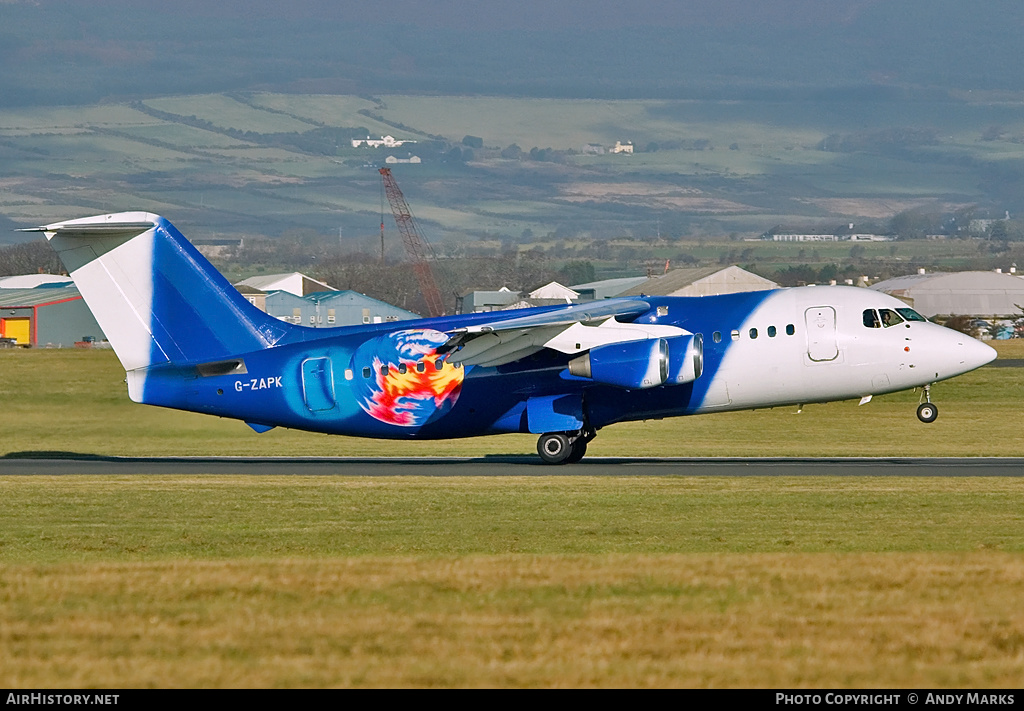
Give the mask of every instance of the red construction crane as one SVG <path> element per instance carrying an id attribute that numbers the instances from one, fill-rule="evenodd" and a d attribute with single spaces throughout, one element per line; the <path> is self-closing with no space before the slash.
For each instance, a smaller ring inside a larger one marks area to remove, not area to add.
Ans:
<path id="1" fill-rule="evenodd" d="M 445 315 L 442 299 L 427 258 L 424 242 L 417 231 L 411 212 L 389 168 L 384 167 L 379 169 L 383 182 L 384 189 L 407 253 L 412 262 L 430 317 Z"/>

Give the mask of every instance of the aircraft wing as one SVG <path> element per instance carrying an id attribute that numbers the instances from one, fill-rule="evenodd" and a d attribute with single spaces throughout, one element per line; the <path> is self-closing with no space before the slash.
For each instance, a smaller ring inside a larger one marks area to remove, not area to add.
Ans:
<path id="1" fill-rule="evenodd" d="M 687 335 L 688 331 L 676 327 L 647 324 L 619 323 L 614 316 L 635 316 L 649 311 L 651 307 L 646 301 L 623 299 L 572 305 L 559 309 L 501 320 L 495 320 L 448 331 L 449 340 L 440 350 L 449 352 L 449 362 L 467 365 L 496 366 L 519 360 L 546 348 L 569 354 L 581 353 L 595 347 L 615 343 Z"/>

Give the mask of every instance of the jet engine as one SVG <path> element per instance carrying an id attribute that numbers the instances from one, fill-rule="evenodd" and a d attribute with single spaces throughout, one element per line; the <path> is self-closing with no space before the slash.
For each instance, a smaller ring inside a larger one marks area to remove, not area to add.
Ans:
<path id="1" fill-rule="evenodd" d="M 669 366 L 666 384 L 683 384 L 692 382 L 701 376 L 703 368 L 703 337 L 700 333 L 696 334 L 665 339 L 669 345 Z"/>
<path id="2" fill-rule="evenodd" d="M 666 338 L 655 338 L 615 343 L 596 347 L 568 363 L 569 372 L 574 376 L 588 378 L 600 383 L 631 389 L 643 389 L 669 384 L 680 384 L 691 382 L 700 376 L 703 366 L 702 337 L 698 334 Z"/>

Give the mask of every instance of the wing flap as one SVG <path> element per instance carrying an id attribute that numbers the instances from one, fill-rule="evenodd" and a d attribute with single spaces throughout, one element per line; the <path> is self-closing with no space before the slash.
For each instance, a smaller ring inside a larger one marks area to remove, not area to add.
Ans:
<path id="1" fill-rule="evenodd" d="M 634 316 L 650 311 L 650 306 L 646 301 L 632 300 L 610 300 L 604 302 L 573 305 L 560 309 L 468 326 L 448 332 L 450 337 L 443 349 L 450 353 L 448 360 L 457 364 L 494 367 L 519 360 L 546 348 L 569 354 L 577 354 L 599 346 L 620 342 L 688 335 L 688 331 L 677 327 L 648 324 L 621 323 L 615 320 L 614 316 Z"/>
<path id="2" fill-rule="evenodd" d="M 544 310 L 540 313 L 497 320 L 456 329 L 448 332 L 452 339 L 449 343 L 458 346 L 464 341 L 483 333 L 547 326 L 566 325 L 579 322 L 585 323 L 603 320 L 615 316 L 637 316 L 650 310 L 650 305 L 644 301 L 629 299 L 611 299 L 606 301 L 572 305 L 552 310 Z"/>

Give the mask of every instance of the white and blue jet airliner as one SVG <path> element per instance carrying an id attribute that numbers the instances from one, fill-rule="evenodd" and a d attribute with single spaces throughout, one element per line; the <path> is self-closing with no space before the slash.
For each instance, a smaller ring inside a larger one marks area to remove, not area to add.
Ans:
<path id="1" fill-rule="evenodd" d="M 979 341 L 930 322 L 895 298 L 868 289 L 838 286 L 803 287 L 702 297 L 629 297 L 587 303 L 324 329 L 290 325 L 253 307 L 163 216 L 128 211 L 39 226 L 60 256 L 127 373 L 128 392 L 132 401 L 243 420 L 258 432 L 280 427 L 375 438 L 442 439 L 505 433 L 539 434 L 538 451 L 545 463 L 578 462 L 599 430 L 617 422 L 852 399 L 922 387 L 926 396 L 916 416 L 931 423 L 939 412 L 930 399 L 929 385 L 976 369 L 995 359 L 996 351 Z"/>

